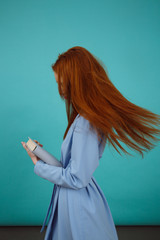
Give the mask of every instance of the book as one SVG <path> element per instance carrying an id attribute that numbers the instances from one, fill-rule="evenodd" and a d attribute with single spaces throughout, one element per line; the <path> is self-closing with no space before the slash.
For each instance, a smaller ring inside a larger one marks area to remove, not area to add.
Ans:
<path id="1" fill-rule="evenodd" d="M 57 166 L 58 167 L 62 167 L 62 163 L 58 160 L 51 154 L 43 148 L 33 140 L 29 137 L 28 136 L 29 140 L 25 143 L 29 150 L 43 161 L 48 164 L 51 165 Z"/>

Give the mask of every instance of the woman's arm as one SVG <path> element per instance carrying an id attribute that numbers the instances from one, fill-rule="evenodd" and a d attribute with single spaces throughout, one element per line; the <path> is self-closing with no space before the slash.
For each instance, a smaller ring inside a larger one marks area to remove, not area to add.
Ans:
<path id="1" fill-rule="evenodd" d="M 73 135 L 71 151 L 71 158 L 66 168 L 53 166 L 47 164 L 41 160 L 37 161 L 34 167 L 34 172 L 41 177 L 55 184 L 59 185 L 63 187 L 74 189 L 78 189 L 86 187 L 91 180 L 92 175 L 99 164 L 99 157 L 98 138 L 96 133 L 86 129 L 81 128 L 76 126 L 74 130 Z"/>

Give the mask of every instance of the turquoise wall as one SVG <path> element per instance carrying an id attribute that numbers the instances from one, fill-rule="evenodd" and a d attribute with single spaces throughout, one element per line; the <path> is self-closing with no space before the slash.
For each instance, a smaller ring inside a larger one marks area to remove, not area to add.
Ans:
<path id="1" fill-rule="evenodd" d="M 67 120 L 65 106 L 59 95 L 57 86 L 51 66 L 59 54 L 74 46 L 82 46 L 101 59 L 106 65 L 110 79 L 127 99 L 138 105 L 160 114 L 160 103 L 159 99 L 160 79 L 159 63 L 160 49 L 160 2 L 150 0 L 120 1 L 116 0 L 108 1 L 70 1 L 46 0 L 28 1 L 0 1 L 0 30 L 1 34 L 0 41 L 0 93 L 1 103 L 0 131 L 1 135 L 0 142 L 0 165 L 0 225 L 41 225 L 46 214 L 54 185 L 46 180 L 41 178 L 34 173 L 34 165 L 22 146 L 20 141 L 27 141 L 29 136 L 43 144 L 44 148 L 49 151 L 59 159 L 63 135 L 67 125 Z M 99 166 L 94 174 L 107 199 L 116 225 L 127 225 L 160 224 L 160 156 L 160 148 L 158 144 L 154 149 L 145 155 L 143 161 L 140 155 L 130 151 L 135 157 L 122 157 L 112 148 L 106 147 Z"/>

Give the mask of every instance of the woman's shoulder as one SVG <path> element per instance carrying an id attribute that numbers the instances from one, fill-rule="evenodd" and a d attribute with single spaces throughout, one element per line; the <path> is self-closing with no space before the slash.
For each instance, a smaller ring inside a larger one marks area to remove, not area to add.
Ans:
<path id="1" fill-rule="evenodd" d="M 90 122 L 90 121 L 83 116 L 79 114 L 78 114 L 75 119 L 74 122 L 74 131 L 80 133 L 88 132 L 87 133 L 87 134 L 91 134 L 92 136 L 96 137 L 96 138 L 98 142 L 100 141 L 101 143 L 101 140 L 99 140 L 97 131 L 96 130 Z"/>
<path id="2" fill-rule="evenodd" d="M 74 127 L 79 129 L 88 130 L 86 131 L 91 130 L 91 124 L 88 119 L 87 119 L 83 116 L 79 114 L 78 114 L 75 119 L 75 122 Z"/>

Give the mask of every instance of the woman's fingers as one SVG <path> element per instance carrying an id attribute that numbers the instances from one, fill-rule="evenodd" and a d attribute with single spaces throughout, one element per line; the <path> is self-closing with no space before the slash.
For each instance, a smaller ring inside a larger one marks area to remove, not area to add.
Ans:
<path id="1" fill-rule="evenodd" d="M 22 145 L 27 152 L 29 156 L 30 156 L 33 163 L 36 164 L 36 162 L 41 158 L 39 158 L 35 155 L 32 153 L 33 152 L 29 150 L 25 143 L 26 142 L 21 142 Z"/>
<path id="2" fill-rule="evenodd" d="M 30 157 L 34 157 L 35 156 L 32 152 L 32 151 L 29 150 L 25 143 L 26 142 L 21 142 L 22 145 L 27 152 Z"/>
<path id="3" fill-rule="evenodd" d="M 43 145 L 38 142 L 37 140 L 34 140 L 36 143 L 42 147 Z"/>
<path id="4" fill-rule="evenodd" d="M 30 151 L 27 147 L 25 143 L 26 142 L 21 142 L 23 147 L 25 148 L 28 153 Z"/>

